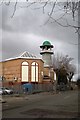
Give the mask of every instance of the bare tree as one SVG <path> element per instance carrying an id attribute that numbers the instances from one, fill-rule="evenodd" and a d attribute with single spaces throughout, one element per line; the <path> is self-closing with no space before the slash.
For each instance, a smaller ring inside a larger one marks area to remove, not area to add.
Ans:
<path id="1" fill-rule="evenodd" d="M 67 55 L 63 56 L 65 55 L 61 55 L 57 54 L 58 55 L 54 57 L 53 60 L 53 66 L 54 70 L 56 73 L 58 80 L 60 76 L 60 80 L 61 78 L 62 80 L 64 83 L 65 81 L 64 82 L 63 79 L 66 80 L 67 80 L 66 83 L 68 81 L 70 83 L 72 78 L 76 71 L 76 69 L 75 65 L 71 64 L 71 63 L 73 59 L 74 58 L 72 58 Z"/>

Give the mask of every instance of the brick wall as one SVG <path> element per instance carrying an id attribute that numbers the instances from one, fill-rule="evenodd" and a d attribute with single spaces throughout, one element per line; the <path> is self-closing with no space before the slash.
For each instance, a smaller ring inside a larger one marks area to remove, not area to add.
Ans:
<path id="1" fill-rule="evenodd" d="M 6 61 L 2 63 L 0 63 L 0 75 L 3 75 L 6 79 L 6 81 L 13 81 L 15 77 L 18 78 L 17 82 L 21 82 L 22 72 L 22 63 L 26 61 L 27 62 L 29 63 L 29 76 L 28 74 L 29 78 L 29 82 L 31 82 L 31 66 L 32 62 L 37 62 L 39 66 L 38 72 L 39 70 L 38 77 L 39 75 L 38 79 L 39 77 L 39 82 L 42 82 L 43 78 L 42 74 L 41 76 L 41 72 L 42 72 L 44 68 L 43 67 L 43 61 L 39 59 L 14 59 L 16 60 L 12 60 Z"/>

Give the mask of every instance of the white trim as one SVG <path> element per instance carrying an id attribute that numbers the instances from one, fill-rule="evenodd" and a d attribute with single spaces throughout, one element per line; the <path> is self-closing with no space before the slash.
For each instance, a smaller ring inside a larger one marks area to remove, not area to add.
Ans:
<path id="1" fill-rule="evenodd" d="M 45 62 L 40 58 L 36 58 L 24 57 L 14 57 L 16 58 L 11 58 L 0 61 L 0 62 L 4 62 L 12 60 L 21 59 L 25 59 L 38 60 L 42 60 L 40 61 Z"/>

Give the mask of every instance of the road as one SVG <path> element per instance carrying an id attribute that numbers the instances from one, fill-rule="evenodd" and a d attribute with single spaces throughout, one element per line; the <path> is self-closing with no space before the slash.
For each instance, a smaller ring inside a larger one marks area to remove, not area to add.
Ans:
<path id="1" fill-rule="evenodd" d="M 3 104 L 3 108 L 2 117 L 5 118 L 74 118 L 78 117 L 78 91 L 74 91 L 74 90 L 72 91 L 67 91 L 61 92 L 57 94 L 49 93 L 50 92 L 46 93 L 43 93 L 31 95 L 26 96 L 28 97 L 22 97 L 24 98 L 18 97 L 14 98 L 14 97 L 9 98 L 8 102 L 4 103 Z"/>

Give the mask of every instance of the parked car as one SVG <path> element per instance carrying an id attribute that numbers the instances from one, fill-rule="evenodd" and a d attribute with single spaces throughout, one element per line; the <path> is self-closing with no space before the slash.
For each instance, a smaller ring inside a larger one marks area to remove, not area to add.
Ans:
<path id="1" fill-rule="evenodd" d="M 1 88 L 2 90 L 2 94 L 13 94 L 13 90 L 8 88 L 3 87 Z"/>
<path id="2" fill-rule="evenodd" d="M 2 88 L 0 88 L 0 95 L 4 95 L 8 93 Z"/>

